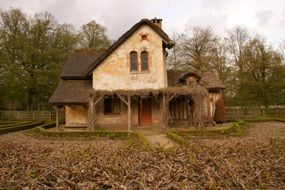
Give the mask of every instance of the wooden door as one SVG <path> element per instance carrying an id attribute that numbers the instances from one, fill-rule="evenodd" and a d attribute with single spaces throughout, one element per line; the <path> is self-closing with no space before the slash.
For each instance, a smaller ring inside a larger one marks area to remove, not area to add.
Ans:
<path id="1" fill-rule="evenodd" d="M 145 99 L 141 99 L 141 101 L 139 103 L 138 109 L 139 109 L 138 111 L 139 115 L 138 113 L 139 119 L 138 117 L 139 123 L 139 125 L 142 126 L 151 126 L 152 124 L 152 116 L 151 103 L 151 99 L 149 98 L 143 98 Z"/>

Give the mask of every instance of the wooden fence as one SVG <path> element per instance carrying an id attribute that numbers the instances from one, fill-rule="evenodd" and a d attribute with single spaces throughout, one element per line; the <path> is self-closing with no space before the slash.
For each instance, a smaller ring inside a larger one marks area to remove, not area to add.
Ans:
<path id="1" fill-rule="evenodd" d="M 0 111 L 0 120 L 38 120 L 42 121 L 43 120 L 48 121 L 55 120 L 55 112 L 53 111 Z M 60 120 L 64 120 L 65 117 L 64 112 L 60 112 Z"/>
<path id="2" fill-rule="evenodd" d="M 259 107 L 246 107 L 237 106 L 233 107 L 226 107 L 226 116 L 227 120 L 240 119 L 248 118 L 252 118 L 264 116 L 285 116 L 285 106 L 271 106 L 267 109 Z M 47 120 L 45 121 L 51 120 L 55 121 L 55 112 L 53 111 L 0 111 L 0 120 Z M 63 111 L 61 111 L 59 115 L 61 121 L 64 121 L 65 115 Z"/>
<path id="3" fill-rule="evenodd" d="M 285 116 L 285 106 L 270 106 L 270 107 L 266 109 L 263 107 L 246 107 L 237 106 L 233 107 L 226 107 L 226 117 L 228 120 L 237 119 L 250 118 L 272 116 L 270 117 L 274 116 L 278 117 L 279 116 Z"/>

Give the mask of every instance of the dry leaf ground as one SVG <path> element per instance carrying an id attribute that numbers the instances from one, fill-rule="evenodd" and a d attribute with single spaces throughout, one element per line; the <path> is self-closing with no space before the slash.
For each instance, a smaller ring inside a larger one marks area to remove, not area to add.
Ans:
<path id="1" fill-rule="evenodd" d="M 117 189 L 285 189 L 285 138 L 264 136 L 249 136 L 245 138 L 209 139 L 198 139 L 190 141 L 185 145 L 170 149 L 155 148 L 147 149 L 136 141 L 126 141 L 101 139 L 81 141 L 77 140 L 54 140 L 34 138 L 26 135 L 21 131 L 0 136 L 0 189 L 106 189 L 110 188 Z M 267 127 L 272 124 L 262 124 L 253 127 Z"/>

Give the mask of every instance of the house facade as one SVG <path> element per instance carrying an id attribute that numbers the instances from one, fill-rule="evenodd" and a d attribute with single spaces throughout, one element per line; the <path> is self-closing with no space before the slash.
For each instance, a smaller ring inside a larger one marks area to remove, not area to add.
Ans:
<path id="1" fill-rule="evenodd" d="M 180 72 L 168 71 L 166 62 L 167 54 L 167 50 L 173 47 L 174 43 L 161 28 L 162 20 L 157 18 L 150 20 L 144 19 L 137 23 L 106 50 L 99 51 L 85 50 L 75 50 L 69 58 L 63 69 L 60 81 L 53 95 L 49 102 L 57 109 L 64 109 L 65 113 L 65 127 L 88 127 L 92 129 L 104 127 L 113 127 L 126 128 L 130 130 L 134 127 L 150 126 L 155 127 L 163 127 L 175 125 L 194 125 L 203 123 L 205 117 L 213 117 L 215 107 L 215 103 L 221 96 L 224 86 L 217 76 L 209 72 L 199 73 L 195 72 Z"/>

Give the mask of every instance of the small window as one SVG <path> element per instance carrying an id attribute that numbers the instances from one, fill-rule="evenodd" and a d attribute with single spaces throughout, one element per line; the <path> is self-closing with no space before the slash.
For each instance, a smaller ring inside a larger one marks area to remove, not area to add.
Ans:
<path id="1" fill-rule="evenodd" d="M 141 36 L 142 40 L 147 40 L 147 35 L 143 35 Z"/>
<path id="2" fill-rule="evenodd" d="M 130 53 L 130 70 L 133 71 L 137 71 L 138 69 L 138 56 L 137 52 L 133 51 Z"/>
<path id="3" fill-rule="evenodd" d="M 149 69 L 148 62 L 148 52 L 144 51 L 141 53 L 141 69 L 142 71 L 147 70 Z"/>
<path id="4" fill-rule="evenodd" d="M 119 97 L 115 96 L 110 96 L 112 97 L 106 97 L 104 100 L 104 114 L 107 115 L 115 115 L 120 114 L 120 110 L 121 104 Z"/>

